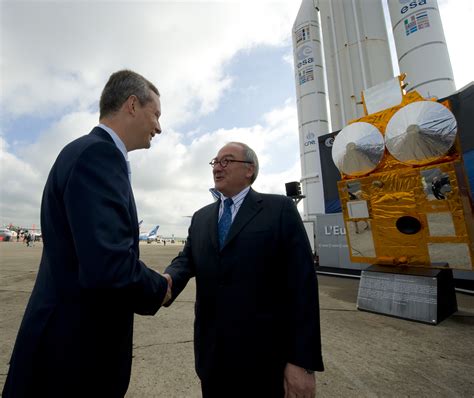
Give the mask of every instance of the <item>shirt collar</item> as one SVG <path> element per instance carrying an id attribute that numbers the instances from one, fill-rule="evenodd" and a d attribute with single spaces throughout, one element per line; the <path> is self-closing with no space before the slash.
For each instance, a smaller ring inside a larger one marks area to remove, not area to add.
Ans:
<path id="1" fill-rule="evenodd" d="M 126 160 L 128 160 L 128 153 L 126 149 L 125 145 L 121 139 L 115 132 L 113 129 L 101 123 L 97 126 L 104 130 L 110 135 L 118 149 L 120 150 Z"/>
<path id="2" fill-rule="evenodd" d="M 238 193 L 236 195 L 232 196 L 232 199 L 234 203 L 237 201 L 237 198 L 244 197 L 245 197 L 250 189 L 250 186 L 248 186 Z M 223 203 L 226 198 L 227 200 L 227 197 L 223 195 L 223 194 L 219 192 L 221 201 Z"/>

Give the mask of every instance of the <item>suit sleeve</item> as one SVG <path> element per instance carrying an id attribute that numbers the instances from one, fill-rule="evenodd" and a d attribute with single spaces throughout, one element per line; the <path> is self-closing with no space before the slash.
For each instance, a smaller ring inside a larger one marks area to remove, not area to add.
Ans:
<path id="1" fill-rule="evenodd" d="M 188 231 L 188 236 L 183 251 L 181 251 L 177 257 L 173 259 L 170 265 L 166 268 L 165 273 L 167 273 L 171 276 L 173 281 L 172 288 L 172 299 L 165 305 L 168 306 L 171 304 L 186 286 L 190 278 L 195 277 L 195 265 L 193 261 L 192 248 L 192 232 L 195 221 L 195 214 L 191 220 L 191 224 Z"/>
<path id="2" fill-rule="evenodd" d="M 64 197 L 65 210 L 73 239 L 77 257 L 79 282 L 82 294 L 101 299 L 107 298 L 108 303 L 130 306 L 134 312 L 145 315 L 154 314 L 159 308 L 167 290 L 167 280 L 140 261 L 134 245 L 135 234 L 138 234 L 137 226 L 132 224 L 131 203 L 132 195 L 124 160 L 120 151 L 109 143 L 103 142 L 89 146 L 81 154 L 73 167 L 65 188 Z"/>
<path id="3" fill-rule="evenodd" d="M 288 337 L 288 362 L 304 368 L 319 371 L 324 371 L 321 349 L 318 286 L 310 244 L 300 216 L 293 202 L 285 197 L 285 203 L 282 210 L 281 227 L 283 239 L 283 254 L 288 265 L 287 269 L 288 273 L 287 312 L 289 332 Z"/>

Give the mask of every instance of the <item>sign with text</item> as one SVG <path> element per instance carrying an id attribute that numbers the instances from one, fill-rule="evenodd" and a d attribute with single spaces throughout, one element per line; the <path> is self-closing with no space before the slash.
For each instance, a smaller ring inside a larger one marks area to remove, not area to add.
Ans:
<path id="1" fill-rule="evenodd" d="M 396 267 L 391 267 L 392 272 L 386 271 L 387 267 L 371 266 L 361 274 L 357 304 L 359 309 L 432 324 L 436 324 L 457 310 L 452 274 L 451 270 L 419 269 L 406 269 L 400 273 L 396 273 Z"/>

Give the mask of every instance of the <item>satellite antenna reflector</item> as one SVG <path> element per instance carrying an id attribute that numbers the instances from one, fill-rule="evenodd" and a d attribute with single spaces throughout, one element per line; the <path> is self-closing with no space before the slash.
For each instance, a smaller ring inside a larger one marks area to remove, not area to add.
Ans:
<path id="1" fill-rule="evenodd" d="M 372 171 L 378 166 L 382 159 L 384 154 L 384 140 L 382 135 L 378 129 L 373 125 L 365 122 L 355 122 L 343 128 L 335 138 L 332 150 L 332 154 L 333 160 L 340 172 L 350 176 L 359 176 L 367 174 Z"/>
<path id="2" fill-rule="evenodd" d="M 398 110 L 392 117 L 387 125 L 385 133 L 385 143 L 388 150 L 396 159 L 403 163 L 413 165 L 421 165 L 429 163 L 447 154 L 455 141 L 457 129 L 457 124 L 454 116 L 448 108 L 436 102 L 428 101 L 418 101 L 407 105 Z"/>

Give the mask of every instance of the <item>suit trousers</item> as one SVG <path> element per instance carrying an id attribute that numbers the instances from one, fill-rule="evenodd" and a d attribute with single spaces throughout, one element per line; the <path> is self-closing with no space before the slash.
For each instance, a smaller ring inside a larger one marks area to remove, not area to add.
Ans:
<path id="1" fill-rule="evenodd" d="M 236 372 L 230 371 L 227 375 L 225 370 L 220 370 L 206 380 L 201 380 L 202 398 L 251 398 L 255 397 L 262 398 L 284 398 L 283 371 L 271 372 L 263 369 L 255 372 L 251 370 L 248 374 L 244 372 Z"/>

